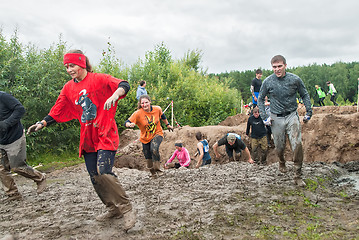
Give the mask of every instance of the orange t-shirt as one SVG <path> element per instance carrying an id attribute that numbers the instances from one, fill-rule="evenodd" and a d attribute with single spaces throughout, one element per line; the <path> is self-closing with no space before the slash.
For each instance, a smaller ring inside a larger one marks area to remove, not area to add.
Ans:
<path id="1" fill-rule="evenodd" d="M 131 122 L 136 124 L 139 128 L 141 133 L 140 134 L 140 141 L 145 144 L 149 143 L 153 138 L 157 135 L 163 136 L 163 131 L 160 123 L 161 115 L 163 114 L 162 111 L 161 107 L 157 106 L 150 106 L 152 107 L 152 111 L 151 112 L 147 112 L 142 109 L 142 108 L 134 112 L 128 120 Z"/>

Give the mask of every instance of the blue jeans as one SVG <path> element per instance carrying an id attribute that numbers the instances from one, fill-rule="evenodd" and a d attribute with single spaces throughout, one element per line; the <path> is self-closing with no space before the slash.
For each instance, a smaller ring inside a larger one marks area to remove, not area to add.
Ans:
<path id="1" fill-rule="evenodd" d="M 109 174 L 116 176 L 112 171 L 112 167 L 113 168 L 116 151 L 104 150 L 98 150 L 98 152 L 84 153 L 84 156 L 86 167 L 91 179 L 91 181 L 94 185 L 96 182 L 94 176 L 98 175 Z"/>

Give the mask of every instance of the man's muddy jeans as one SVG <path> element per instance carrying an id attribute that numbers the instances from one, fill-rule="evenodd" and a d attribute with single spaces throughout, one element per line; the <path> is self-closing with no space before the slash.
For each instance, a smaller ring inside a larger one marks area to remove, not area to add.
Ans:
<path id="1" fill-rule="evenodd" d="M 20 138 L 11 144 L 3 145 L 0 144 L 0 159 L 1 163 L 0 168 L 0 179 L 3 185 L 6 195 L 10 196 L 19 192 L 10 171 L 11 170 L 18 174 L 27 178 L 31 179 L 36 182 L 41 182 L 45 175 L 35 169 L 34 169 L 26 163 L 26 143 L 25 132 Z"/>
<path id="2" fill-rule="evenodd" d="M 279 117 L 275 114 L 271 114 L 272 123 L 271 127 L 275 146 L 277 154 L 279 158 L 280 163 L 285 164 L 284 153 L 286 145 L 286 134 L 287 134 L 290 142 L 293 153 L 293 160 L 295 168 L 296 177 L 301 177 L 301 171 L 303 159 L 303 154 L 301 132 L 301 127 L 299 117 L 297 111 L 294 111 L 288 115 L 284 117 Z"/>
<path id="3" fill-rule="evenodd" d="M 94 187 L 96 192 L 101 200 L 106 206 L 110 208 L 117 207 L 122 214 L 127 212 L 131 210 L 132 208 L 129 198 L 125 192 L 117 177 L 112 170 L 114 162 L 116 151 L 102 150 L 98 150 L 98 152 L 84 153 L 84 157 L 87 170 L 90 176 L 91 181 Z"/>

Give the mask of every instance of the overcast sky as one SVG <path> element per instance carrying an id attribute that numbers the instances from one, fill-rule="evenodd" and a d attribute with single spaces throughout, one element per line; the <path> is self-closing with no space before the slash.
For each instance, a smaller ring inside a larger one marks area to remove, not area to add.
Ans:
<path id="1" fill-rule="evenodd" d="M 116 57 L 128 65 L 135 63 L 139 58 L 144 59 L 146 51 L 154 51 L 155 46 L 163 42 L 171 52 L 174 59 L 182 58 L 188 50 L 202 50 L 203 54 L 201 66 L 210 73 L 251 70 L 258 68 L 271 69 L 270 60 L 273 55 L 281 54 L 285 56 L 289 67 L 308 65 L 313 63 L 330 64 L 339 61 L 347 62 L 358 61 L 359 53 L 359 0 L 275 0 L 133 0 L 129 1 L 119 0 L 54 1 L 50 0 L 5 0 L 0 2 L 0 27 L 8 40 L 17 28 L 20 41 L 26 44 L 31 42 L 41 49 L 46 49 L 58 41 L 60 34 L 69 47 L 83 50 L 93 64 L 98 64 L 102 51 L 107 49 L 107 42 L 110 41 L 116 52 Z"/>

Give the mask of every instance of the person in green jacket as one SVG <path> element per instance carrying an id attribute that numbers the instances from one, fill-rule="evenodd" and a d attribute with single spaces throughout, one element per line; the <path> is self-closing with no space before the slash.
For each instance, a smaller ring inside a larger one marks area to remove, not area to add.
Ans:
<path id="1" fill-rule="evenodd" d="M 319 105 L 321 106 L 325 106 L 324 101 L 326 95 L 324 91 L 317 85 L 315 85 L 316 90 L 319 98 Z"/>

